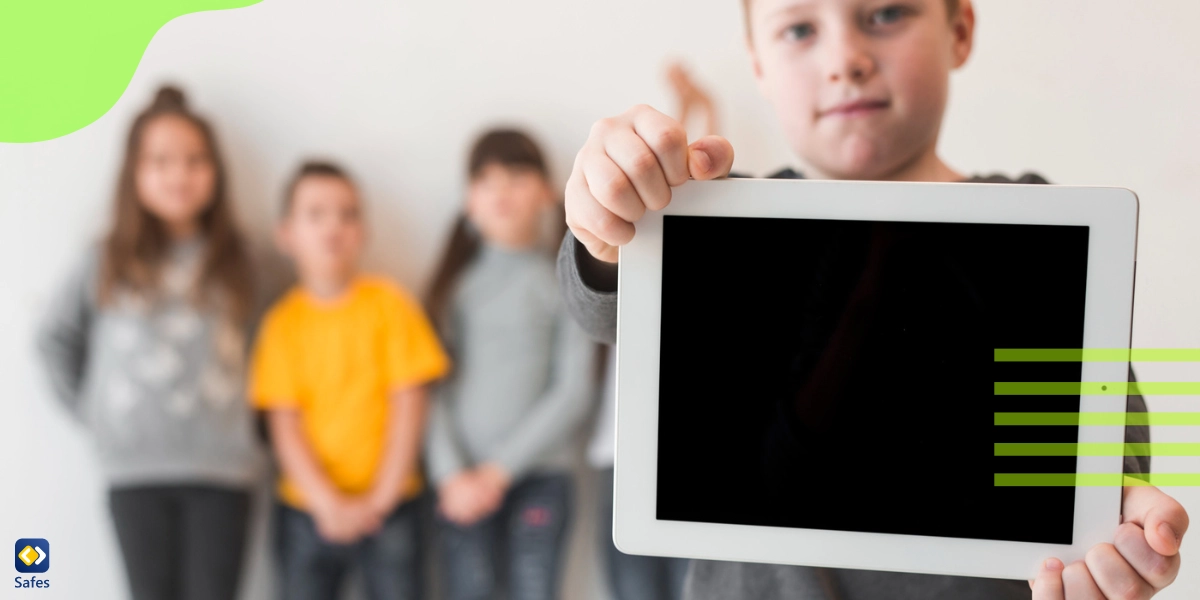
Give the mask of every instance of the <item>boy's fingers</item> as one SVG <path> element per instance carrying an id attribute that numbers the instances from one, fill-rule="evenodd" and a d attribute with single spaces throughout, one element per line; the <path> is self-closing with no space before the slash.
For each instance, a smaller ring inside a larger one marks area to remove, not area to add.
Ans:
<path id="1" fill-rule="evenodd" d="M 1063 567 L 1062 562 L 1053 558 L 1044 561 L 1036 579 L 1032 582 L 1032 600 L 1063 600 L 1065 596 L 1062 577 Z"/>
<path id="2" fill-rule="evenodd" d="M 585 184 L 582 175 L 578 171 L 568 180 L 565 197 L 566 223 L 578 241 L 584 245 L 592 256 L 603 261 L 615 263 L 617 259 L 617 252 L 614 246 L 608 244 L 592 233 L 586 219 L 597 210 L 590 205 L 598 206 L 598 202 L 592 197 Z M 604 210 L 602 206 L 598 210 Z"/>
<path id="3" fill-rule="evenodd" d="M 1062 587 L 1066 598 L 1084 600 L 1106 600 L 1104 596 L 1098 587 L 1084 562 L 1079 561 L 1066 566 L 1062 573 Z"/>
<path id="4" fill-rule="evenodd" d="M 595 258 L 604 262 L 617 263 L 618 252 L 615 246 L 608 244 L 595 235 L 582 223 L 576 217 L 576 211 L 571 208 L 572 202 L 596 202 L 589 195 L 586 200 L 573 200 L 568 195 L 567 224 L 575 237 L 587 250 Z"/>
<path id="5" fill-rule="evenodd" d="M 646 208 L 658 210 L 666 206 L 669 202 L 671 194 L 669 186 L 658 158 L 643 139 L 631 130 L 622 130 L 605 139 L 605 151 L 607 156 L 626 176 L 633 185 L 638 199 L 636 206 L 636 214 L 627 215 L 621 212 L 613 211 L 632 222 L 640 219 Z M 585 168 L 585 176 L 589 173 L 589 169 Z"/>
<path id="6" fill-rule="evenodd" d="M 1095 546 L 1085 555 L 1085 563 L 1096 585 L 1107 598 L 1150 598 L 1157 591 L 1140 576 L 1116 549 L 1112 544 L 1103 543 Z"/>
<path id="7" fill-rule="evenodd" d="M 708 180 L 727 176 L 732 166 L 734 155 L 733 146 L 722 136 L 711 135 L 700 139 L 690 145 L 688 149 L 688 166 L 691 177 L 697 180 Z"/>
<path id="8" fill-rule="evenodd" d="M 618 263 L 619 251 L 618 247 L 607 244 L 597 238 L 589 232 L 585 230 L 573 230 L 574 235 L 584 246 L 593 257 L 601 261 L 611 263 Z"/>
<path id="9" fill-rule="evenodd" d="M 654 154 L 669 186 L 676 186 L 686 182 L 689 176 L 687 158 L 687 133 L 684 127 L 676 120 L 646 105 L 639 105 L 630 110 L 627 114 L 631 119 L 634 131 L 644 142 Z M 653 210 L 660 210 L 662 206 L 652 206 L 647 203 Z"/>
<path id="10" fill-rule="evenodd" d="M 581 174 L 576 193 L 571 194 L 572 202 L 567 208 L 574 223 L 572 230 L 583 229 L 609 246 L 618 246 L 629 242 L 634 234 L 634 226 L 604 206 L 601 200 L 595 196 L 586 175 Z M 611 198 L 608 203 L 616 204 Z M 633 191 L 630 184 L 628 190 Z"/>
<path id="11" fill-rule="evenodd" d="M 1189 517 L 1181 504 L 1157 488 L 1149 486 L 1133 486 L 1125 488 L 1122 509 L 1122 521 L 1142 526 L 1149 546 L 1162 556 L 1172 556 L 1178 552 L 1183 537 L 1189 527 Z"/>
<path id="12" fill-rule="evenodd" d="M 1156 589 L 1160 590 L 1173 582 L 1179 570 L 1180 558 L 1178 554 L 1171 556 L 1164 556 L 1153 550 L 1147 541 L 1145 534 L 1140 526 L 1128 522 L 1121 525 L 1116 532 L 1113 545 L 1123 558 L 1145 581 Z"/>
<path id="13" fill-rule="evenodd" d="M 616 156 L 609 155 L 610 150 L 606 147 L 604 153 L 584 161 L 581 167 L 581 176 L 590 194 L 594 198 L 604 207 L 625 221 L 633 222 L 641 218 L 646 208 L 639 194 L 646 190 L 653 190 L 654 186 L 645 170 L 649 168 L 657 169 L 657 163 L 652 154 L 646 153 L 652 165 L 646 165 L 644 160 L 631 155 L 638 153 L 635 149 L 629 149 L 628 145 L 641 143 L 632 132 L 628 132 L 628 136 L 623 140 L 625 147 L 614 148 L 610 151 L 626 163 L 621 165 Z M 638 171 L 636 175 L 627 169 Z M 618 141 L 614 144 L 621 145 L 622 141 Z M 637 181 L 636 177 L 640 177 L 642 181 Z"/>

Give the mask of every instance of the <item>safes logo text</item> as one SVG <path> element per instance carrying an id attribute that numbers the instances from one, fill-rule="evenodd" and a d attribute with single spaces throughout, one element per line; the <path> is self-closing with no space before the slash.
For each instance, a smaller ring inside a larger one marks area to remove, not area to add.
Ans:
<path id="1" fill-rule="evenodd" d="M 46 573 L 50 566 L 50 545 L 47 540 L 40 538 L 21 538 L 16 541 L 14 549 L 15 561 L 14 565 L 18 573 Z M 28 577 L 18 576 L 14 578 L 14 588 L 39 589 L 50 588 L 50 582 L 48 578 L 40 578 L 35 575 Z"/>

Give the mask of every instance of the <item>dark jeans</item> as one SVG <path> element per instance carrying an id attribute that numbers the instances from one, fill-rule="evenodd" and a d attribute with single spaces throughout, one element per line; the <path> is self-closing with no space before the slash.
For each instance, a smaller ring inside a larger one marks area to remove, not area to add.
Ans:
<path id="1" fill-rule="evenodd" d="M 469 527 L 461 527 L 440 518 L 446 600 L 482 600 L 501 597 L 511 600 L 551 600 L 558 597 L 566 534 L 570 523 L 573 485 L 569 474 L 540 474 L 529 476 L 517 482 L 508 492 L 500 509 L 494 514 Z"/>
<path id="2" fill-rule="evenodd" d="M 614 469 L 598 470 L 598 482 L 601 495 L 599 506 L 598 523 L 599 543 L 605 554 L 609 585 L 617 600 L 678 600 L 682 597 L 683 585 L 690 561 L 686 559 L 631 555 L 619 552 L 612 539 Z"/>
<path id="3" fill-rule="evenodd" d="M 401 504 L 385 521 L 380 531 L 353 544 L 332 544 L 320 537 L 314 519 L 307 513 L 282 504 L 277 505 L 276 533 L 282 573 L 282 595 L 285 600 L 335 600 L 347 575 L 354 566 L 361 566 L 368 597 L 374 600 L 411 600 L 422 597 L 422 566 L 420 558 L 421 535 L 420 508 L 422 500 L 418 499 Z"/>
<path id="4" fill-rule="evenodd" d="M 247 491 L 196 485 L 173 485 L 169 486 L 120 487 L 109 490 L 109 501 L 133 600 L 181 599 L 186 600 L 228 600 L 236 596 L 244 553 L 251 496 Z"/>

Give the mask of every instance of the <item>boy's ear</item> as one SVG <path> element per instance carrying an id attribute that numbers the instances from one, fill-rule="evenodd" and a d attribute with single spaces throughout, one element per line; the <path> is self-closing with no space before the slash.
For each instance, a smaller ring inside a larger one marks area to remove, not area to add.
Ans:
<path id="1" fill-rule="evenodd" d="M 950 23 L 953 36 L 953 68 L 957 69 L 964 65 L 972 52 L 976 17 L 971 0 L 961 0 L 957 13 Z"/>

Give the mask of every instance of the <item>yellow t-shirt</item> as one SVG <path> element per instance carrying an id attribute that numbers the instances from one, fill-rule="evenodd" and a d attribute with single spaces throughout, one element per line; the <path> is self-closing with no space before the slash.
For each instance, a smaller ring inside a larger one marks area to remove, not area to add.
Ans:
<path id="1" fill-rule="evenodd" d="M 262 409 L 296 409 L 301 413 L 302 429 L 314 455 L 333 484 L 348 494 L 364 493 L 372 486 L 384 446 L 390 392 L 428 383 L 445 375 L 450 363 L 420 306 L 404 290 L 382 277 L 358 276 L 341 298 L 329 301 L 318 300 L 301 288 L 294 288 L 270 310 L 264 320 L 252 358 L 248 394 L 255 407 Z M 285 502 L 297 508 L 305 508 L 301 490 L 283 474 L 277 491 Z M 405 484 L 406 499 L 419 493 L 424 482 L 416 472 Z"/>

